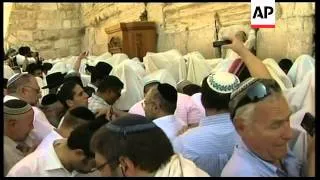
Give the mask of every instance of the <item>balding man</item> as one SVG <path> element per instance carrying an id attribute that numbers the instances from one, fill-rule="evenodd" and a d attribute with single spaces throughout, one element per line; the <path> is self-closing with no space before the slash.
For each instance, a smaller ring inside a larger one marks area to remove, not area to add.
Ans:
<path id="1" fill-rule="evenodd" d="M 15 75 L 8 80 L 7 89 L 7 94 L 4 98 L 4 102 L 5 102 L 11 99 L 19 99 L 24 101 L 33 106 L 34 114 L 34 118 L 33 125 L 34 123 L 34 128 L 27 139 L 26 138 L 26 143 L 30 146 L 40 143 L 42 139 L 50 133 L 53 127 L 49 122 L 42 111 L 36 107 L 41 97 L 41 93 L 40 88 L 35 77 L 29 74 L 25 73 L 21 73 Z"/>
<path id="2" fill-rule="evenodd" d="M 4 157 L 3 155 L 4 161 L 4 174 L 6 175 L 11 168 L 28 153 L 24 152 L 25 149 L 18 145 L 18 142 L 22 142 L 25 141 L 28 135 L 33 128 L 33 122 L 34 112 L 31 106 L 27 102 L 20 100 L 15 99 L 7 101 L 4 104 Z"/>

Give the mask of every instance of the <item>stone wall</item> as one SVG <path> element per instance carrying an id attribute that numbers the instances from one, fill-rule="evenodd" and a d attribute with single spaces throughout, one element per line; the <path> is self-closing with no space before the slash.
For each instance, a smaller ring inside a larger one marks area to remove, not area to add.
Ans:
<path id="1" fill-rule="evenodd" d="M 194 51 L 198 51 L 203 54 L 206 58 L 211 58 L 215 57 L 214 50 L 211 45 L 215 38 L 214 15 L 217 12 L 222 26 L 219 32 L 220 36 L 226 33 L 233 32 L 238 29 L 248 32 L 250 28 L 250 3 L 148 3 L 147 8 L 149 21 L 154 21 L 157 23 L 158 41 L 157 48 L 159 52 L 175 48 L 183 54 Z M 315 15 L 315 3 L 276 3 L 276 29 L 260 29 L 257 34 L 257 55 L 261 58 L 271 57 L 277 60 L 284 57 L 294 59 L 301 54 L 312 54 L 313 33 L 315 32 L 315 25 L 314 21 Z M 108 38 L 104 30 L 107 27 L 123 22 L 138 21 L 140 15 L 144 10 L 144 3 L 83 3 L 81 7 L 83 23 L 86 29 L 84 40 L 82 45 L 82 49 L 89 49 L 95 55 L 100 54 L 107 51 L 107 42 Z"/>
<path id="2" fill-rule="evenodd" d="M 52 58 L 63 57 L 71 55 L 78 55 L 81 50 L 81 43 L 84 33 L 81 22 L 80 15 L 80 5 L 73 3 L 14 3 L 11 13 L 8 30 L 7 38 L 7 42 L 10 47 L 19 47 L 23 45 L 31 46 L 32 50 L 39 51 L 41 56 L 45 58 Z"/>
<path id="3" fill-rule="evenodd" d="M 13 46 L 19 46 L 24 44 L 32 46 L 36 50 L 40 51 L 43 56 L 47 58 L 63 57 L 70 55 L 77 55 L 84 50 L 89 50 L 92 55 L 98 55 L 108 51 L 107 43 L 108 37 L 104 29 L 122 22 L 126 22 L 139 21 L 139 17 L 144 10 L 144 3 L 65 3 L 15 3 L 12 10 L 8 32 L 7 42 Z M 177 49 L 183 54 L 194 51 L 198 51 L 207 58 L 212 58 L 216 57 L 212 44 L 215 38 L 214 15 L 218 14 L 222 26 L 219 32 L 219 36 L 238 30 L 250 31 L 250 3 L 217 3 L 209 2 L 207 3 L 148 3 L 147 8 L 149 21 L 153 21 L 157 23 L 158 42 L 157 47 L 158 52 L 165 51 L 171 49 Z M 315 31 L 315 3 L 276 3 L 276 29 L 260 29 L 257 33 L 257 55 L 263 59 L 269 57 L 273 58 L 277 60 L 284 57 L 294 59 L 301 54 L 311 54 L 313 46 L 313 35 Z"/>

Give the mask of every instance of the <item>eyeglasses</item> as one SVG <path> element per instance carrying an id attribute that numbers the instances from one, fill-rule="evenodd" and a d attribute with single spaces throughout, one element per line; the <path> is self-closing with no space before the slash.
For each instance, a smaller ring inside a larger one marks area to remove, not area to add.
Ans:
<path id="1" fill-rule="evenodd" d="M 236 110 L 240 107 L 250 103 L 255 103 L 262 100 L 271 94 L 272 91 L 276 92 L 280 92 L 281 90 L 280 86 L 279 86 L 275 80 L 267 79 L 259 79 L 251 85 L 249 86 L 243 91 L 234 97 L 230 102 L 229 107 L 231 115 L 231 119 L 233 119 L 235 115 Z"/>
<path id="2" fill-rule="evenodd" d="M 38 94 L 42 93 L 41 92 L 40 89 L 31 87 L 32 86 L 24 86 L 30 88 L 36 92 Z"/>

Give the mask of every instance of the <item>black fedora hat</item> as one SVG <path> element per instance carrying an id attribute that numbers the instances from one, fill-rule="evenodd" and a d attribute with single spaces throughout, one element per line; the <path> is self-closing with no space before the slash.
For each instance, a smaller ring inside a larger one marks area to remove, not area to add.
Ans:
<path id="1" fill-rule="evenodd" d="M 49 89 L 57 87 L 61 85 L 62 83 L 63 85 L 64 79 L 63 73 L 62 75 L 61 72 L 55 72 L 57 73 L 53 73 L 46 76 L 47 86 L 42 87 L 42 89 L 44 89 L 49 88 Z"/>
<path id="2" fill-rule="evenodd" d="M 42 70 L 44 71 L 48 71 L 54 66 L 50 63 L 43 63 L 42 66 Z"/>

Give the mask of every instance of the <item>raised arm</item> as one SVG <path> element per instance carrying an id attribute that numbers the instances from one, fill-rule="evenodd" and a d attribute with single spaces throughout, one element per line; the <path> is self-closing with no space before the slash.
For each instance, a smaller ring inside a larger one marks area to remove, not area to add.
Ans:
<path id="1" fill-rule="evenodd" d="M 73 69 L 77 72 L 79 72 L 80 67 L 82 59 L 86 58 L 88 56 L 88 52 L 86 51 L 84 52 L 82 52 L 78 57 L 73 67 Z"/>
<path id="2" fill-rule="evenodd" d="M 245 47 L 241 41 L 234 36 L 230 38 L 225 38 L 223 39 L 228 39 L 232 41 L 232 44 L 230 44 L 222 46 L 222 48 L 229 48 L 231 49 L 239 55 L 247 67 L 252 77 L 270 79 L 272 79 L 272 77 L 269 72 L 267 68 L 263 63 L 261 59 L 260 59 L 254 55 Z"/>

